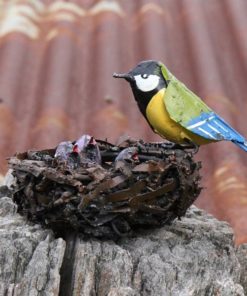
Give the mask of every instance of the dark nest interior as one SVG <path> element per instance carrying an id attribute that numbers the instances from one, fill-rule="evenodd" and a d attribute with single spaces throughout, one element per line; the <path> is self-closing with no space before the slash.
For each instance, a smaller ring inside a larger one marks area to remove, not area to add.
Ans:
<path id="1" fill-rule="evenodd" d="M 56 234 L 62 235 L 68 231 L 74 230 L 93 237 L 112 239 L 127 235 L 134 234 L 135 230 L 160 226 L 171 223 L 174 219 L 182 217 L 188 208 L 195 200 L 201 191 L 199 170 L 201 165 L 193 159 L 194 151 L 190 149 L 168 143 L 145 143 L 141 141 L 126 139 L 116 146 L 106 141 L 94 140 L 80 150 L 75 142 L 67 142 L 72 148 L 67 149 L 65 153 L 59 154 L 59 148 L 37 151 L 28 151 L 24 153 L 20 153 L 9 159 L 9 165 L 16 180 L 12 187 L 14 201 L 18 206 L 18 212 L 32 221 L 53 229 Z"/>

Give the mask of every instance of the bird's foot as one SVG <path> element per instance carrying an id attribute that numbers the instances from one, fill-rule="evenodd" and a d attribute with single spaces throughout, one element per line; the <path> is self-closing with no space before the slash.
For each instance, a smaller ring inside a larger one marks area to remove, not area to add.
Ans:
<path id="1" fill-rule="evenodd" d="M 164 149 L 186 149 L 187 147 L 190 148 L 192 148 L 187 145 L 188 144 L 183 145 L 185 144 L 180 144 L 173 142 L 168 141 L 165 141 L 161 142 L 156 142 L 150 143 L 154 146 L 160 147 Z"/>
<path id="2" fill-rule="evenodd" d="M 183 149 L 183 145 L 177 143 L 171 142 L 161 142 L 160 144 L 162 148 L 171 149 Z"/>
<path id="3" fill-rule="evenodd" d="M 156 144 L 162 145 L 161 146 L 162 148 L 171 149 L 183 149 L 181 150 L 191 149 L 193 154 L 195 154 L 197 153 L 199 149 L 199 145 L 196 144 L 191 141 L 186 139 L 185 142 L 187 143 L 183 144 L 180 144 L 172 142 L 161 142 Z"/>
<path id="4" fill-rule="evenodd" d="M 197 144 L 193 142 L 188 139 L 185 139 L 186 144 L 183 145 L 183 149 L 191 149 L 193 154 L 196 154 L 199 150 L 199 145 L 197 145 Z"/>

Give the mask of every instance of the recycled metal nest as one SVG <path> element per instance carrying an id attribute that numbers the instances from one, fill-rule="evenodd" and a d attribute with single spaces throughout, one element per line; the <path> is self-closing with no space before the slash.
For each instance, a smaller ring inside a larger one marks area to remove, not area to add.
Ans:
<path id="1" fill-rule="evenodd" d="M 169 143 L 145 143 L 141 141 L 127 140 L 116 146 L 104 141 L 96 140 L 97 146 L 101 160 L 101 165 L 92 161 L 87 157 L 82 161 L 72 157 L 72 165 L 67 161 L 59 161 L 55 157 L 56 149 L 37 151 L 28 151 L 10 158 L 9 164 L 17 181 L 13 188 L 13 199 L 18 206 L 19 212 L 27 217 L 31 221 L 40 223 L 52 229 L 57 233 L 61 234 L 70 229 L 76 230 L 88 235 L 97 237 L 115 239 L 121 236 L 130 234 L 139 228 L 156 227 L 171 223 L 175 218 L 179 218 L 184 215 L 187 209 L 195 200 L 201 191 L 199 170 L 201 165 L 193 160 L 193 151 L 180 147 L 176 148 Z M 119 157 L 120 153 L 128 152 L 127 148 L 138 153 L 138 158 Z"/>

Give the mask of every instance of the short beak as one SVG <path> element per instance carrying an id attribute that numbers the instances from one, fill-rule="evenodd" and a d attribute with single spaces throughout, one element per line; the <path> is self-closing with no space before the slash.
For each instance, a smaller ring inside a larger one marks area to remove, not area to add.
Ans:
<path id="1" fill-rule="evenodd" d="M 78 145 L 76 145 L 78 144 L 74 145 L 73 150 L 74 153 L 79 153 Z"/>
<path id="2" fill-rule="evenodd" d="M 97 143 L 95 139 L 93 138 L 95 137 L 91 137 L 91 138 L 88 144 L 91 145 L 95 145 L 93 146 L 97 145 Z"/>
<path id="3" fill-rule="evenodd" d="M 133 76 L 128 73 L 120 74 L 114 73 L 113 76 L 115 78 L 123 78 L 127 80 L 129 82 L 134 82 L 135 80 Z"/>

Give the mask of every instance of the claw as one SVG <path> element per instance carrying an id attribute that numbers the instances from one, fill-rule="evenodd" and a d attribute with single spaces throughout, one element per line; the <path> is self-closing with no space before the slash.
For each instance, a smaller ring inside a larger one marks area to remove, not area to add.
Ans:
<path id="1" fill-rule="evenodd" d="M 185 150 L 186 149 L 192 149 L 192 153 L 195 154 L 199 151 L 199 148 L 200 146 L 188 139 L 185 139 L 185 141 L 189 144 L 187 144 L 183 146 Z"/>

